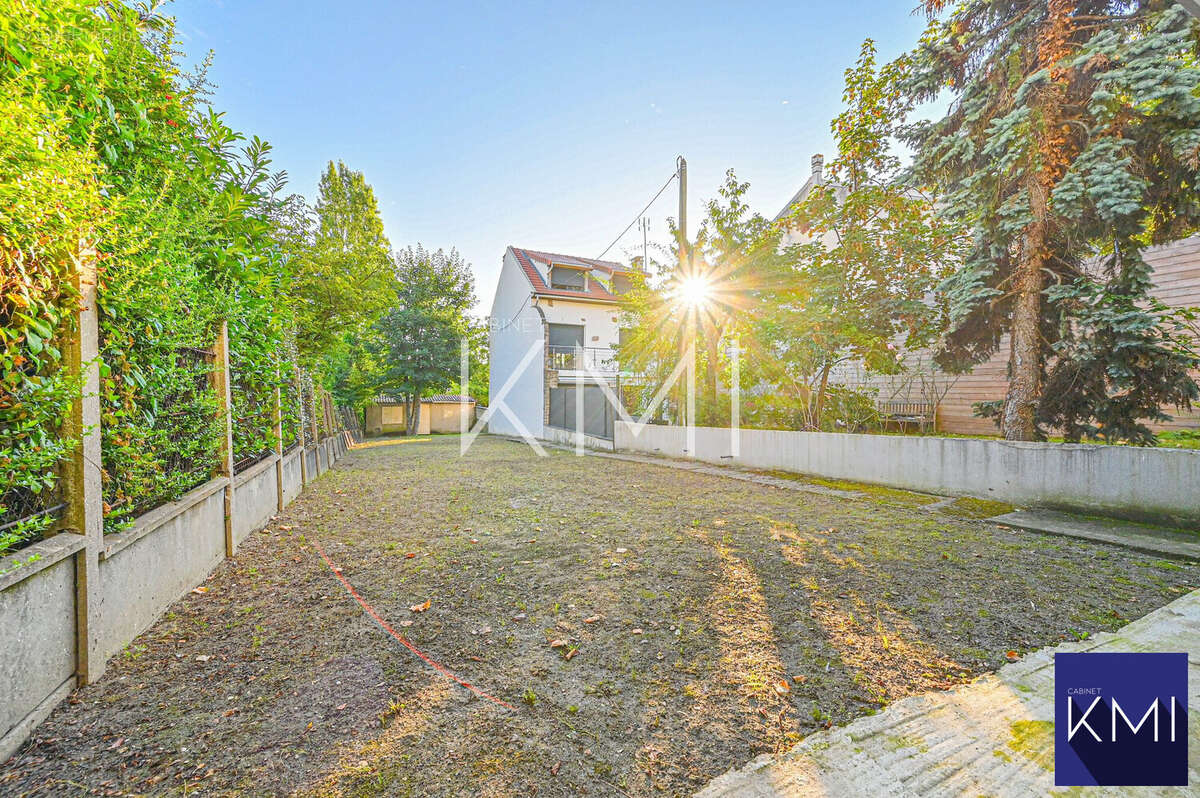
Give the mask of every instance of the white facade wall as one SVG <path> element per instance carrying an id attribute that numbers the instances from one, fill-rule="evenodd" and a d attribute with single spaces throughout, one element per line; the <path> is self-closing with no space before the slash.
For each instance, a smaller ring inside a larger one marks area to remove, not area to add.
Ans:
<path id="1" fill-rule="evenodd" d="M 544 344 L 547 324 L 567 324 L 584 326 L 584 347 L 615 351 L 619 341 L 620 308 L 614 303 L 594 302 L 579 298 L 534 296 L 534 289 L 510 248 L 505 254 L 491 313 L 490 339 L 490 403 L 493 407 L 501 400 L 517 415 L 530 434 L 539 438 L 546 437 L 544 428 L 546 384 Z M 518 435 L 522 430 L 496 408 L 488 423 L 489 431 L 501 434 Z M 559 371 L 558 378 L 561 384 L 594 381 L 583 371 Z M 538 347 L 538 352 L 516 376 L 512 376 L 531 347 Z M 551 281 L 547 265 L 534 260 L 533 264 L 547 284 Z M 502 388 L 511 377 L 513 381 L 507 393 L 501 396 Z M 611 372 L 611 367 L 592 366 L 599 371 Z"/>
<path id="2" fill-rule="evenodd" d="M 555 297 L 538 297 L 537 304 L 544 314 L 547 323 L 582 325 L 584 329 L 584 347 L 615 349 L 619 339 L 618 333 L 620 313 L 618 306 L 614 304 L 601 304 Z"/>
<path id="3" fill-rule="evenodd" d="M 489 405 L 495 410 L 488 422 L 488 431 L 501 434 L 518 435 L 522 431 L 498 407 L 501 401 L 515 414 L 534 437 L 542 437 L 544 390 L 544 329 L 541 310 L 533 306 L 532 287 L 510 249 L 505 254 L 491 313 L 489 329 Z M 538 351 L 525 368 L 513 376 L 529 349 L 536 346 Z M 506 393 L 503 387 L 512 379 Z"/>

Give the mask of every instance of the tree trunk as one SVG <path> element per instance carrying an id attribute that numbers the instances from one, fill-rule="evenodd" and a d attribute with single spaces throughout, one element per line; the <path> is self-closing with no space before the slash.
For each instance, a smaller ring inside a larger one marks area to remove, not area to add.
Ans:
<path id="1" fill-rule="evenodd" d="M 407 400 L 408 406 L 406 407 L 407 431 L 407 435 L 411 436 L 417 434 L 419 426 L 421 408 L 420 393 L 413 393 L 408 396 Z"/>
<path id="2" fill-rule="evenodd" d="M 1015 276 L 1016 298 L 1013 309 L 1009 368 L 1010 380 L 1003 412 L 1001 429 L 1005 440 L 1032 441 L 1036 436 L 1035 411 L 1041 388 L 1042 354 L 1040 336 L 1042 308 L 1043 268 L 1046 255 L 1047 192 L 1036 178 L 1031 178 L 1027 185 L 1033 219 L 1025 233 Z"/>
<path id="3" fill-rule="evenodd" d="M 1041 342 L 1044 272 L 1049 256 L 1049 192 L 1078 151 L 1078 146 L 1070 137 L 1062 120 L 1062 110 L 1069 94 L 1069 75 L 1063 66 L 1075 48 L 1071 40 L 1074 30 L 1073 11 L 1076 4 L 1069 0 L 1049 0 L 1045 22 L 1039 31 L 1037 56 L 1039 65 L 1049 70 L 1049 83 L 1036 91 L 1035 108 L 1040 121 L 1037 134 L 1038 165 L 1026 178 L 1032 220 L 1024 232 L 1014 279 L 1015 300 L 1011 324 L 1010 383 L 1003 410 L 1001 429 L 1007 440 L 1031 441 L 1037 436 L 1035 413 L 1042 386 L 1043 352 Z"/>
<path id="4" fill-rule="evenodd" d="M 812 416 L 812 425 L 816 431 L 820 431 L 829 374 L 832 366 L 832 361 L 827 360 L 822 367 L 817 395 Z"/>

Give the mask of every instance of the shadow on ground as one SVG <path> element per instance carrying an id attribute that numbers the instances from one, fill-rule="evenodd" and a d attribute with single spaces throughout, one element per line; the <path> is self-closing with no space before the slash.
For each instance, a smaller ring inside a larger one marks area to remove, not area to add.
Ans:
<path id="1" fill-rule="evenodd" d="M 101 683 L 76 692 L 0 770 L 3 794 L 598 795 L 685 795 L 759 753 L 781 750 L 810 732 L 870 713 L 903 696 L 962 683 L 1001 664 L 1010 650 L 1022 651 L 1120 626 L 1198 585 L 1200 570 L 1110 546 L 1043 536 L 926 509 L 891 492 L 848 499 L 557 451 L 543 459 L 521 444 L 483 437 L 460 459 L 457 438 L 415 440 L 354 450 L 210 578 L 203 593 L 188 594 L 112 663 Z M 317 540 L 363 597 L 417 646 L 467 680 L 515 706 L 505 710 L 447 681 L 371 623 L 313 551 Z"/>

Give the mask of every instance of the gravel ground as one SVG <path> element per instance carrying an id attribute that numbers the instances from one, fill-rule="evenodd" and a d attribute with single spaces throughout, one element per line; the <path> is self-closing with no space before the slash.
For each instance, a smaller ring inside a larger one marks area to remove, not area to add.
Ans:
<path id="1" fill-rule="evenodd" d="M 0 770 L 0 795 L 28 795 L 685 795 L 759 753 L 781 750 L 814 730 L 874 712 L 897 698 L 963 683 L 1027 650 L 1117 627 L 1200 585 L 1200 569 L 1109 546 L 1022 532 L 974 519 L 997 508 L 874 488 L 850 499 L 558 451 L 543 459 L 521 444 L 484 437 L 461 459 L 456 437 L 386 442 L 354 450 L 210 577 L 113 661 L 101 682 L 76 692 Z M 360 609 L 315 551 L 316 542 L 385 622 L 437 662 L 513 708 L 479 697 L 445 678 L 388 635 Z"/>

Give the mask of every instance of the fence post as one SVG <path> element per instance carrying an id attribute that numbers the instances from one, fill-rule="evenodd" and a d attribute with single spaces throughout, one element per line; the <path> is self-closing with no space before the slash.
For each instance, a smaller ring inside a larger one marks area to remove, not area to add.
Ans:
<path id="1" fill-rule="evenodd" d="M 310 379 L 309 382 L 312 382 L 312 390 L 310 394 L 311 402 L 310 423 L 312 438 L 314 442 L 314 457 L 317 475 L 321 473 L 321 464 L 320 431 L 317 416 L 317 395 L 318 385 Z"/>
<path id="2" fill-rule="evenodd" d="M 62 519 L 62 528 L 84 536 L 85 546 L 75 556 L 76 651 L 75 656 L 77 684 L 82 685 L 96 681 L 105 671 L 105 663 L 99 652 L 99 553 L 103 544 L 103 500 L 102 496 L 98 320 L 95 252 L 89 248 L 81 248 L 73 277 L 78 296 L 75 328 L 63 345 L 63 365 L 69 374 L 79 379 L 79 391 L 63 424 L 62 436 L 80 441 L 61 470 L 63 496 L 68 504 Z"/>
<path id="3" fill-rule="evenodd" d="M 276 374 L 276 384 L 274 392 L 274 399 L 273 416 L 276 460 L 275 467 L 277 486 L 277 511 L 281 512 L 284 508 L 283 455 L 282 430 L 282 398 L 281 373 L 277 367 Z"/>
<path id="4" fill-rule="evenodd" d="M 214 391 L 217 395 L 222 422 L 222 433 L 220 449 L 220 462 L 217 475 L 226 477 L 228 481 L 224 489 L 224 524 L 226 557 L 234 557 L 235 549 L 233 531 L 234 479 L 233 455 L 231 377 L 229 355 L 228 325 L 226 321 L 222 321 L 219 334 L 214 348 L 215 360 L 212 375 Z"/>
<path id="5" fill-rule="evenodd" d="M 304 400 L 303 385 L 300 375 L 299 367 L 294 367 L 293 376 L 299 410 L 297 421 L 297 441 L 300 452 L 300 459 L 302 487 L 308 484 L 309 480 L 307 462 L 306 441 L 304 417 Z"/>

